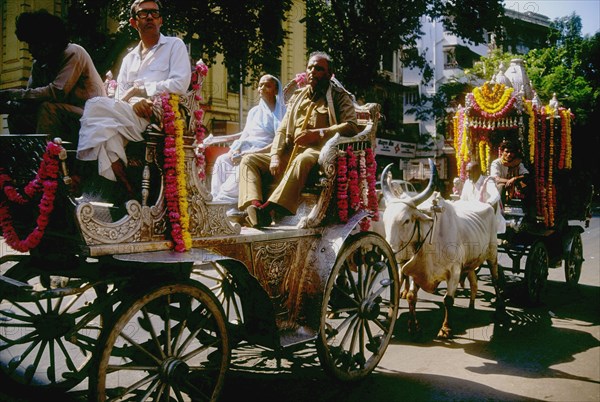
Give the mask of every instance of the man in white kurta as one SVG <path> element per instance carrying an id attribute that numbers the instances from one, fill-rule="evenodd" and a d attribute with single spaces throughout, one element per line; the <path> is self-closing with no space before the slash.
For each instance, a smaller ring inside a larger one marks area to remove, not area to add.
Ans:
<path id="1" fill-rule="evenodd" d="M 81 160 L 97 160 L 99 174 L 113 182 L 119 178 L 131 193 L 131 188 L 124 173 L 124 167 L 128 163 L 124 148 L 129 141 L 143 141 L 142 133 L 151 121 L 153 103 L 152 98 L 165 92 L 183 95 L 187 91 L 191 78 L 191 65 L 186 46 L 180 38 L 162 36 L 160 29 L 162 22 L 158 3 L 152 0 L 136 0 L 132 7 L 131 26 L 139 32 L 141 42 L 125 56 L 118 77 L 118 87 L 116 99 L 104 97 L 90 99 L 86 104 L 84 113 L 82 118 L 77 158 Z"/>
<path id="2" fill-rule="evenodd" d="M 477 201 L 490 204 L 494 209 L 496 214 L 497 228 L 497 233 L 504 233 L 506 230 L 506 222 L 501 212 L 500 198 L 500 194 L 492 177 L 482 175 L 480 165 L 476 162 L 468 162 L 466 169 L 468 177 L 463 186 L 460 199 L 464 201 Z"/>

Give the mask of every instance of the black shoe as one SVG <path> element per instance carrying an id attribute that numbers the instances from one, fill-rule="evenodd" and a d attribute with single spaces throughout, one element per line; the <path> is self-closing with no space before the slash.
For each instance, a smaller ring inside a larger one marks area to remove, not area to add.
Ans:
<path id="1" fill-rule="evenodd" d="M 254 205 L 251 205 L 246 208 L 247 217 L 246 219 L 250 226 L 256 228 L 270 226 L 272 222 L 270 215 L 268 212 Z"/>

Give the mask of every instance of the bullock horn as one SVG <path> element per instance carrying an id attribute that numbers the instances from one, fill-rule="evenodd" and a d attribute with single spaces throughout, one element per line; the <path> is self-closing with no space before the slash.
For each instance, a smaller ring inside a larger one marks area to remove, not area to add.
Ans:
<path id="1" fill-rule="evenodd" d="M 393 164 L 389 163 L 384 169 L 381 175 L 381 187 L 384 198 L 387 201 L 391 201 L 398 198 L 395 194 L 390 188 L 391 177 L 391 172 L 390 170 Z"/>
<path id="2" fill-rule="evenodd" d="M 429 158 L 428 160 L 429 162 L 431 173 L 430 179 L 428 185 L 425 190 L 420 193 L 412 198 L 411 201 L 417 206 L 431 196 L 435 188 L 436 183 L 438 178 L 437 170 L 433 159 Z"/>

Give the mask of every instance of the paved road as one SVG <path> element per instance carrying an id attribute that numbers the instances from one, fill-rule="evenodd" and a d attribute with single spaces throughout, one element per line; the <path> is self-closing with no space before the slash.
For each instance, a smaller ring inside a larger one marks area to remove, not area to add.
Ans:
<path id="1" fill-rule="evenodd" d="M 486 268 L 480 272 L 480 287 L 475 312 L 469 313 L 466 291 L 457 298 L 454 311 L 455 338 L 447 342 L 434 339 L 443 319 L 442 290 L 437 294 L 420 293 L 418 316 L 423 329 L 422 337 L 417 341 L 410 339 L 406 331 L 407 310 L 405 300 L 401 304 L 401 312 L 392 342 L 376 371 L 362 381 L 350 384 L 333 381 L 322 372 L 313 348 L 296 351 L 292 358 L 284 358 L 279 369 L 270 351 L 252 347 L 235 349 L 234 362 L 222 397 L 222 401 L 286 401 L 290 402 L 361 401 L 464 401 L 487 400 L 516 401 L 600 401 L 600 216 L 595 216 L 583 235 L 585 260 L 580 284 L 574 291 L 565 285 L 563 268 L 551 269 L 546 293 L 541 306 L 528 307 L 523 300 L 519 278 L 511 277 L 507 289 L 509 322 L 501 327 L 493 323 L 491 303 L 494 297 Z M 8 398 L 5 391 L 0 400 L 31 402 L 48 401 L 83 401 L 76 395 L 32 395 Z M 509 261 L 503 257 L 502 261 L 507 265 Z"/>

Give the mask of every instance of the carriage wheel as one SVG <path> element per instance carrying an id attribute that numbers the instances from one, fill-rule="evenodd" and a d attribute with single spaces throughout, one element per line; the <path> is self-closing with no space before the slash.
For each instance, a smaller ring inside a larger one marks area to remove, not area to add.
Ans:
<path id="1" fill-rule="evenodd" d="M 547 281 L 548 271 L 548 253 L 546 247 L 542 241 L 536 241 L 532 246 L 526 259 L 525 274 L 525 279 L 529 301 L 534 304 L 539 304 L 541 299 L 542 292 L 544 289 Z"/>
<path id="2" fill-rule="evenodd" d="M 242 326 L 244 322 L 243 311 L 240 298 L 237 293 L 236 283 L 233 276 L 223 267 L 217 263 L 211 263 L 193 267 L 192 276 L 197 275 L 202 283 L 207 286 L 221 303 L 229 323 L 233 325 L 238 325 Z"/>
<path id="3" fill-rule="evenodd" d="M 163 401 L 176 400 L 213 401 L 217 399 L 221 391 L 230 360 L 230 347 L 223 310 L 211 292 L 203 284 L 188 282 L 160 286 L 120 306 L 115 316 L 114 326 L 103 333 L 98 349 L 99 357 L 95 369 L 90 376 L 90 393 L 96 401 L 147 400 Z"/>
<path id="4" fill-rule="evenodd" d="M 397 315 L 399 299 L 399 281 L 398 270 L 393 253 L 387 242 L 380 236 L 373 233 L 362 233 L 349 237 L 345 242 L 329 277 L 323 297 L 319 335 L 317 339 L 317 350 L 322 365 L 328 373 L 341 380 L 355 380 L 365 377 L 377 366 L 390 341 Z"/>
<path id="5" fill-rule="evenodd" d="M 97 297 L 96 291 L 87 280 L 76 278 L 41 276 L 32 270 L 22 266 L 16 266 L 7 271 L 6 276 L 30 284 L 34 289 L 29 292 L 13 292 L 0 301 L 0 364 L 3 375 L 9 377 L 18 384 L 43 388 L 70 389 L 87 377 L 87 368 L 92 358 L 101 329 L 102 321 L 93 304 Z M 9 293 L 9 288 L 2 289 Z"/>
<path id="6" fill-rule="evenodd" d="M 570 285 L 574 286 L 578 283 L 581 273 L 582 264 L 584 260 L 583 255 L 583 247 L 580 233 L 574 233 L 569 241 L 567 248 L 564 265 L 566 282 Z"/>

